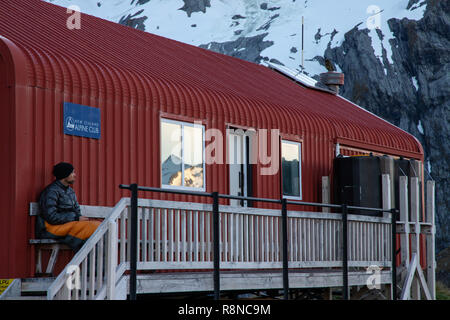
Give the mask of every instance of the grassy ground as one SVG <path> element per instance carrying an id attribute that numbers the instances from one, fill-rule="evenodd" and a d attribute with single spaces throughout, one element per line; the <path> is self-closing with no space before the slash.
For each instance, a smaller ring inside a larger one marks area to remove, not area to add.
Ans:
<path id="1" fill-rule="evenodd" d="M 437 282 L 436 285 L 436 299 L 439 300 L 450 300 L 450 289 L 447 287 L 441 282 Z"/>

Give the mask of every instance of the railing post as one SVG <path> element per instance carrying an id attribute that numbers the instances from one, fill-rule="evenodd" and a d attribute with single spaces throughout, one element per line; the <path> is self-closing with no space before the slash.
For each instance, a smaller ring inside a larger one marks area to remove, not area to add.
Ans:
<path id="1" fill-rule="evenodd" d="M 220 297 L 220 227 L 219 204 L 219 196 L 218 192 L 212 192 L 213 204 L 213 246 L 214 250 L 213 254 L 214 272 L 214 299 L 219 301 Z"/>
<path id="2" fill-rule="evenodd" d="M 107 274 L 107 291 L 106 295 L 108 300 L 114 300 L 115 298 L 116 275 L 117 259 L 117 223 L 111 220 L 108 224 L 108 233 L 107 256 L 107 266 L 106 270 Z"/>
<path id="3" fill-rule="evenodd" d="M 287 199 L 283 198 L 281 201 L 282 207 L 282 236 L 283 270 L 283 283 L 284 299 L 287 300 L 288 298 L 289 287 L 288 268 L 288 252 L 287 223 Z"/>
<path id="4" fill-rule="evenodd" d="M 138 193 L 138 184 L 130 184 L 131 196 L 131 212 L 130 223 L 131 227 L 129 240 L 130 242 L 130 281 L 129 285 L 130 289 L 130 300 L 136 300 L 137 275 L 137 215 Z"/>
<path id="5" fill-rule="evenodd" d="M 348 240 L 347 221 L 348 209 L 346 204 L 342 204 L 342 227 L 343 233 L 342 237 L 343 249 L 343 297 L 344 301 L 349 299 L 348 270 Z"/>
<path id="6" fill-rule="evenodd" d="M 391 194 L 391 186 L 390 175 L 388 174 L 382 174 L 382 207 L 384 210 L 388 210 L 392 207 Z M 387 217 L 388 213 L 387 211 L 383 211 L 381 216 L 386 217 Z"/>
<path id="7" fill-rule="evenodd" d="M 435 300 L 436 298 L 435 281 L 436 283 L 435 274 L 436 263 L 435 260 L 435 181 L 427 181 L 427 187 L 426 210 L 426 222 L 431 223 L 430 229 L 426 237 L 427 263 L 427 279 L 428 285 L 432 299 Z"/>
<path id="8" fill-rule="evenodd" d="M 421 260 L 420 235 L 420 197 L 419 182 L 417 177 L 410 177 L 410 199 L 411 207 L 410 205 L 411 222 L 413 222 L 414 227 L 414 231 L 411 236 L 411 254 L 417 253 L 417 267 L 421 268 L 420 262 Z M 415 277 L 412 283 L 411 292 L 413 300 L 421 300 L 420 282 L 418 277 Z"/>
<path id="9" fill-rule="evenodd" d="M 396 217 L 399 211 L 396 209 L 391 209 L 391 224 L 392 244 L 391 248 L 392 252 L 392 263 L 391 267 L 392 275 L 391 274 L 392 280 L 392 290 L 391 288 L 392 296 L 392 300 L 397 300 L 397 273 L 396 269 L 397 251 L 396 240 L 397 242 L 396 231 Z"/>
<path id="10" fill-rule="evenodd" d="M 322 203 L 327 204 L 331 203 L 330 202 L 330 178 L 327 176 L 322 176 Z M 330 208 L 326 207 L 322 207 L 322 212 L 327 213 L 329 213 L 330 212 Z"/>
<path id="11" fill-rule="evenodd" d="M 409 206 L 408 185 L 408 181 L 406 176 L 399 176 L 399 211 L 401 231 L 400 234 L 401 262 L 400 264 L 402 277 L 401 282 L 405 284 L 406 275 L 406 271 L 410 263 L 410 247 L 409 236 L 410 232 L 409 217 Z"/>

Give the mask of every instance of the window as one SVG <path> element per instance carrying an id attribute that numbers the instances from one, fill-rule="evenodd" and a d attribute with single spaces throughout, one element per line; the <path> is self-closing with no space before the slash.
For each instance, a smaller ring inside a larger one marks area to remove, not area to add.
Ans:
<path id="1" fill-rule="evenodd" d="M 294 142 L 288 141 L 282 141 L 282 174 L 283 196 L 286 198 L 296 199 L 300 200 L 302 198 L 301 187 L 301 143 Z"/>
<path id="2" fill-rule="evenodd" d="M 194 188 L 204 192 L 205 184 L 204 137 L 204 126 L 196 124 L 187 123 L 165 119 L 161 119 L 161 179 L 163 187 L 184 189 L 185 188 Z"/>

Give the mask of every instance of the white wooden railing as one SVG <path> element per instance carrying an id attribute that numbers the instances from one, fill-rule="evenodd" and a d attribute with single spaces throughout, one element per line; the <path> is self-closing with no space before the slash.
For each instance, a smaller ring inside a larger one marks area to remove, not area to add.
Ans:
<path id="1" fill-rule="evenodd" d="M 206 204 L 143 199 L 138 200 L 138 225 L 137 270 L 166 270 L 171 269 L 186 270 L 213 269 L 212 204 Z M 125 271 L 129 269 L 130 255 L 128 237 L 129 231 L 130 198 L 123 198 L 58 277 L 48 290 L 47 299 L 116 299 L 119 293 L 116 289 Z M 281 210 L 236 207 L 220 205 L 219 209 L 220 217 L 220 269 L 282 269 Z M 288 254 L 289 268 L 325 268 L 342 266 L 342 214 L 288 211 Z M 348 219 L 348 267 L 366 267 L 373 265 L 384 267 L 391 267 L 391 217 L 372 217 L 349 214 Z"/>
<path id="2" fill-rule="evenodd" d="M 138 208 L 138 269 L 213 269 L 212 205 L 203 204 L 139 199 Z M 220 245 L 221 269 L 270 268 L 282 268 L 281 217 L 280 210 L 219 206 L 221 225 Z M 342 267 L 341 237 L 342 219 L 340 214 L 288 211 L 288 252 L 289 268 L 324 267 Z M 349 266 L 363 267 L 375 264 L 379 266 L 391 266 L 391 219 L 353 215 L 349 215 Z"/>
<path id="3" fill-rule="evenodd" d="M 56 299 L 80 300 L 93 299 L 97 300 L 104 299 L 116 299 L 116 294 L 115 290 L 128 266 L 124 263 L 119 264 L 118 255 L 118 226 L 120 222 L 125 223 L 127 212 L 129 205 L 129 199 L 123 197 L 112 210 L 110 214 L 100 225 L 91 237 L 90 237 L 48 289 L 47 292 L 47 299 L 51 300 Z"/>

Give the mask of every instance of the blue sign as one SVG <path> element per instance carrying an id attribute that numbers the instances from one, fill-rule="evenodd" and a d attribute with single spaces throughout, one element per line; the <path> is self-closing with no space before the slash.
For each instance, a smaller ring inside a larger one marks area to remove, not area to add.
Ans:
<path id="1" fill-rule="evenodd" d="M 64 118 L 63 120 L 64 134 L 72 135 L 91 138 L 100 139 L 101 131 L 101 120 L 100 109 L 98 108 L 81 105 L 67 102 L 64 102 Z"/>

